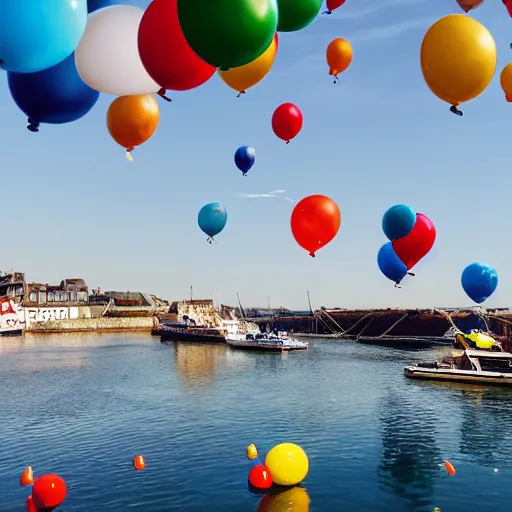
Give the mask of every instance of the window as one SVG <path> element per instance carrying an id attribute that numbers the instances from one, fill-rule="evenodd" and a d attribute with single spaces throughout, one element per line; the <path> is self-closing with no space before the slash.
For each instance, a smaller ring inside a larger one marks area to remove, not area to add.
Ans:
<path id="1" fill-rule="evenodd" d="M 22 296 L 23 294 L 23 287 L 17 287 L 16 290 L 16 296 Z"/>
<path id="2" fill-rule="evenodd" d="M 71 291 L 70 293 L 69 291 L 70 301 L 75 302 L 77 300 L 76 297 L 76 293 L 75 291 Z"/>
<path id="3" fill-rule="evenodd" d="M 39 292 L 39 296 L 38 300 L 39 304 L 45 304 L 47 300 L 47 296 L 46 292 Z"/>
<path id="4" fill-rule="evenodd" d="M 31 292 L 29 296 L 29 301 L 34 303 L 37 302 L 37 293 L 35 292 Z"/>
<path id="5" fill-rule="evenodd" d="M 78 292 L 78 301 L 83 302 L 87 302 L 88 299 L 87 292 L 83 291 L 79 291 L 81 292 Z"/>
<path id="6" fill-rule="evenodd" d="M 48 295 L 48 302 L 54 302 L 55 300 L 55 293 L 53 292 L 49 292 Z"/>

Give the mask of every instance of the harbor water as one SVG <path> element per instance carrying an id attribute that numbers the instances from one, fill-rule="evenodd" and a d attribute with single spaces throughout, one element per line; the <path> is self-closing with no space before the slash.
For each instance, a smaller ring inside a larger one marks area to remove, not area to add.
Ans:
<path id="1" fill-rule="evenodd" d="M 0 512 L 23 512 L 29 489 L 20 487 L 19 478 L 25 466 L 32 465 L 35 474 L 57 473 L 67 481 L 68 495 L 61 511 L 225 512 L 321 512 L 346 510 L 353 512 L 432 512 L 436 506 L 443 512 L 509 512 L 512 499 L 512 390 L 405 380 L 403 366 L 418 359 L 437 357 L 440 351 L 407 351 L 363 345 L 341 340 L 312 340 L 309 351 L 285 354 L 250 353 L 225 347 L 178 343 L 164 344 L 148 335 L 117 334 L 0 339 Z M 279 442 L 295 442 L 304 448 L 310 459 L 310 471 L 302 487 L 264 500 L 248 490 L 247 477 L 250 464 L 245 455 L 246 446 L 254 442 L 262 454 Z M 131 464 L 136 454 L 145 456 L 147 468 L 136 473 Z M 451 460 L 458 474 L 448 475 L 443 463 Z"/>

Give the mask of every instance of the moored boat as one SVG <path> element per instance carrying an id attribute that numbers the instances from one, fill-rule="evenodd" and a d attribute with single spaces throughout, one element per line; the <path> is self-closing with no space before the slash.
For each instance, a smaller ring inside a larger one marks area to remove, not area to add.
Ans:
<path id="1" fill-rule="evenodd" d="M 163 323 L 159 331 L 161 339 L 161 341 L 182 341 L 206 343 L 226 343 L 226 330 L 220 327 L 208 327 L 192 326 L 186 323 Z"/>
<path id="2" fill-rule="evenodd" d="M 408 378 L 443 380 L 447 381 L 512 386 L 512 353 L 504 352 L 501 344 L 485 333 L 474 331 L 468 334 L 456 332 L 455 347 L 462 350 L 455 351 L 452 355 L 433 362 L 419 362 L 404 368 L 404 375 Z"/>
<path id="3" fill-rule="evenodd" d="M 298 340 L 288 337 L 287 332 L 269 333 L 258 333 L 250 332 L 244 335 L 228 334 L 226 338 L 226 343 L 231 347 L 239 349 L 266 351 L 284 352 L 298 350 L 306 350 L 309 346 L 308 342 Z"/>

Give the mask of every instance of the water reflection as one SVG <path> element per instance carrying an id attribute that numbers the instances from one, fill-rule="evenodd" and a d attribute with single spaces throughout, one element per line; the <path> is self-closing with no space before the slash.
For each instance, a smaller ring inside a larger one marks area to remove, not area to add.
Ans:
<path id="1" fill-rule="evenodd" d="M 261 500 L 258 507 L 257 512 L 309 512 L 310 499 L 306 489 L 299 487 L 295 487 L 273 495 L 269 494 L 265 495 Z"/>
<path id="2" fill-rule="evenodd" d="M 382 442 L 383 448 L 382 461 L 378 471 L 379 484 L 383 491 L 392 493 L 407 500 L 411 506 L 410 510 L 428 510 L 431 504 L 430 500 L 434 489 L 434 483 L 439 471 L 438 464 L 442 459 L 435 438 L 435 426 L 438 416 L 423 403 L 420 408 L 406 397 L 393 392 L 389 392 L 384 402 L 380 417 Z"/>
<path id="3" fill-rule="evenodd" d="M 226 362 L 226 345 L 218 344 L 206 344 L 183 342 L 173 342 L 176 369 L 184 384 L 191 387 L 203 387 L 212 383 L 216 372 L 224 366 Z"/>
<path id="4" fill-rule="evenodd" d="M 510 402 L 511 394 L 508 390 L 488 389 L 484 391 L 462 391 L 459 399 L 462 419 L 461 428 L 460 454 L 469 455 L 471 460 L 485 467 L 501 468 L 512 466 L 512 417 L 510 413 Z"/>

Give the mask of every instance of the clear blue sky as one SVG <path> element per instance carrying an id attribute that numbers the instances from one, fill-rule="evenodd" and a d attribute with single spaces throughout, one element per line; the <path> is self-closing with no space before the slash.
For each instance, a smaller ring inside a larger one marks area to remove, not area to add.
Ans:
<path id="1" fill-rule="evenodd" d="M 486 93 L 464 106 L 464 118 L 455 117 L 424 85 L 419 64 L 419 50 L 423 34 L 436 19 L 459 10 L 455 0 L 350 0 L 332 16 L 322 16 L 302 32 L 281 34 L 278 56 L 270 76 L 240 99 L 217 76 L 198 90 L 174 94 L 171 105 L 161 101 L 161 123 L 154 138 L 134 152 L 134 163 L 126 162 L 123 150 L 110 139 L 104 120 L 111 97 L 104 95 L 89 115 L 72 125 L 42 125 L 38 135 L 27 131 L 25 117 L 11 100 L 4 76 L 1 87 L 3 245 L 0 269 L 24 271 L 30 281 L 55 282 L 64 277 L 83 277 L 92 288 L 147 291 L 171 300 L 187 298 L 192 284 L 196 298 L 210 298 L 218 287 L 222 303 L 235 304 L 237 290 L 245 306 L 266 306 L 269 294 L 273 305 L 307 309 L 306 289 L 310 291 L 314 307 L 464 306 L 472 304 L 460 287 L 460 274 L 465 265 L 480 260 L 496 266 L 501 280 L 497 292 L 485 305 L 509 306 L 512 293 L 509 222 L 512 214 L 510 161 L 512 105 L 506 103 L 499 84 L 499 72 L 512 58 L 512 22 L 500 0 L 488 0 L 472 14 L 493 33 L 499 52 L 498 71 Z M 402 202 L 431 217 L 438 230 L 437 244 L 400 291 L 381 275 L 376 263 L 377 251 L 386 240 L 381 230 L 381 215 L 391 205 Z M 286 189 L 286 196 L 296 200 L 314 193 L 327 194 L 337 202 L 344 218 L 337 238 L 311 258 L 292 239 L 288 221 L 294 204 L 281 199 L 239 197 L 243 193 L 264 193 L 278 189 Z M 304 128 L 289 146 L 275 137 L 269 123 L 275 106 L 287 100 L 296 103 L 304 113 Z M 226 204 L 229 220 L 216 245 L 209 245 L 197 225 L 197 214 L 202 205 L 215 200 Z M 354 62 L 336 86 L 326 72 L 325 47 L 335 37 L 347 38 L 354 47 Z M 257 161 L 247 178 L 233 164 L 234 150 L 244 144 L 256 147 Z"/>

